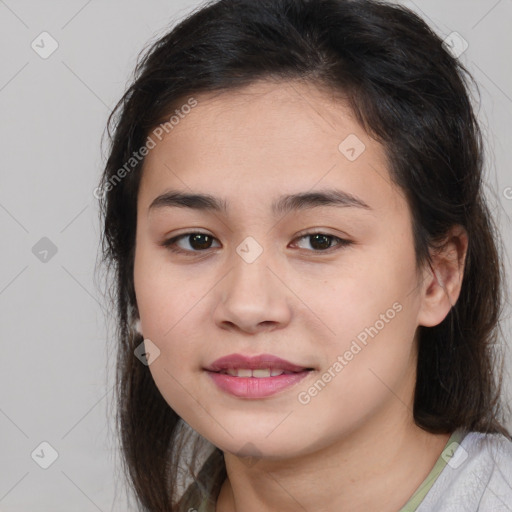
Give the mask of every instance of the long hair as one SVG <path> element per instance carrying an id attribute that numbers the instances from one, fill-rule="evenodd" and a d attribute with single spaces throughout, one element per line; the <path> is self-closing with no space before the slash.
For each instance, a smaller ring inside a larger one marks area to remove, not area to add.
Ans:
<path id="1" fill-rule="evenodd" d="M 414 401 L 414 420 L 419 427 L 431 433 L 449 433 L 458 428 L 483 432 L 500 432 L 507 435 L 500 398 L 503 366 L 499 351 L 500 316 L 503 302 L 504 274 L 497 230 L 484 197 L 483 140 L 471 102 L 472 76 L 421 18 L 402 6 L 369 0 L 218 0 L 201 5 L 140 55 L 131 83 L 108 120 L 109 155 L 98 187 L 102 227 L 101 250 L 115 311 L 117 354 L 116 378 L 117 424 L 125 472 L 134 490 L 141 510 L 154 511 L 182 510 L 178 485 L 182 470 L 193 479 L 193 497 L 216 495 L 226 475 L 222 452 L 216 447 L 199 473 L 194 466 L 206 441 L 188 429 L 159 393 L 148 368 L 134 356 L 134 350 L 144 339 L 131 328 L 138 316 L 133 277 L 137 198 L 143 160 L 134 160 L 132 155 L 147 143 L 148 133 L 201 92 L 230 92 L 260 80 L 302 80 L 344 97 L 367 133 L 383 145 L 389 162 L 391 179 L 403 190 L 412 214 L 415 253 L 418 268 L 431 262 L 430 249 L 440 246 L 450 226 L 462 225 L 468 233 L 469 242 L 460 297 L 445 319 L 437 327 L 419 327 L 417 378 Z M 189 449 L 192 462 L 184 462 Z"/>

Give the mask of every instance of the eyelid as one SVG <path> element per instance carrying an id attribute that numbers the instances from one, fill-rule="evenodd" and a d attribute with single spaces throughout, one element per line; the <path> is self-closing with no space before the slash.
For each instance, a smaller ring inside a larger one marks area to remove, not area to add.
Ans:
<path id="1" fill-rule="evenodd" d="M 309 229 L 306 229 L 296 234 L 295 239 L 300 238 L 306 236 L 311 236 L 316 234 L 320 234 L 340 239 L 346 239 L 343 237 L 349 238 L 348 235 L 340 234 L 341 235 L 336 235 L 332 233 L 329 232 L 329 228 L 313 228 Z"/>

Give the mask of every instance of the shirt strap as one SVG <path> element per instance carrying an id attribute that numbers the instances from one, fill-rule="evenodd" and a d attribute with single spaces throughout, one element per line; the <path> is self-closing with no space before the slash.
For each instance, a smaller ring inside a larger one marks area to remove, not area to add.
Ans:
<path id="1" fill-rule="evenodd" d="M 461 428 L 452 433 L 434 466 L 421 485 L 402 508 L 401 508 L 399 512 L 415 512 L 437 479 L 440 474 L 454 454 L 460 442 L 464 438 L 466 434 Z"/>

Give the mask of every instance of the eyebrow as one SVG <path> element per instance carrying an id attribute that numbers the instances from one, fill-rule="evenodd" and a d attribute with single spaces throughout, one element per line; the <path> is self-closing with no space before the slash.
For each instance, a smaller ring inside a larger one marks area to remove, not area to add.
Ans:
<path id="1" fill-rule="evenodd" d="M 350 207 L 372 210 L 370 206 L 361 199 L 347 192 L 336 189 L 329 189 L 315 192 L 308 192 L 285 195 L 278 198 L 272 205 L 272 211 L 275 216 L 279 215 L 283 215 L 293 211 L 297 211 L 325 206 L 334 207 L 341 207 L 345 208 Z M 209 211 L 226 214 L 228 210 L 228 205 L 225 199 L 220 198 L 207 194 L 198 193 L 190 194 L 171 190 L 160 195 L 153 200 L 148 208 L 148 211 L 164 208 L 170 208 L 174 207 L 187 208 L 203 211 Z"/>

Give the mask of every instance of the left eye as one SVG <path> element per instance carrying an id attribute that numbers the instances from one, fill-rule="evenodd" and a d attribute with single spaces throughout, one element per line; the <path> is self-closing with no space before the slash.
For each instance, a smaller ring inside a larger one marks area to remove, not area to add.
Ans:
<path id="1" fill-rule="evenodd" d="M 334 240 L 338 242 L 334 247 L 345 246 L 350 245 L 352 242 L 348 240 L 337 237 L 336 236 L 323 233 L 309 233 L 299 237 L 298 240 L 308 239 L 309 237 L 311 248 L 320 249 L 314 252 L 320 252 L 332 249 L 331 242 Z"/>
<path id="2" fill-rule="evenodd" d="M 204 252 L 210 248 L 213 241 L 218 239 L 208 234 L 198 232 L 194 233 L 187 233 L 177 236 L 165 241 L 161 244 L 173 252 L 183 253 Z M 334 249 L 352 244 L 352 241 L 344 239 L 331 235 L 317 232 L 304 234 L 295 239 L 300 241 L 310 238 L 310 246 L 315 250 L 312 252 L 326 252 L 330 249 L 333 249 L 332 242 L 335 241 L 338 243 L 334 246 Z M 189 248 L 180 247 L 177 243 L 183 240 L 188 243 Z"/>

